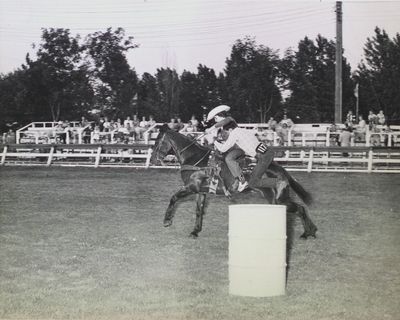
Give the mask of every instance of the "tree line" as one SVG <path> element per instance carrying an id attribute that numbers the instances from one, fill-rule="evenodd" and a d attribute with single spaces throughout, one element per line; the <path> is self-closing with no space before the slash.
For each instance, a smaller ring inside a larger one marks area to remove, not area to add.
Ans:
<path id="1" fill-rule="evenodd" d="M 133 66 L 129 66 L 126 56 L 127 52 L 139 48 L 132 37 L 126 35 L 124 29 L 120 28 L 92 33 L 83 38 L 79 35 L 72 36 L 69 29 L 42 29 L 41 42 L 37 47 L 34 59 L 27 53 L 25 63 L 13 72 L 0 75 L 0 126 L 3 131 L 11 123 L 17 122 L 20 126 L 35 121 L 79 120 L 81 116 L 93 117 L 97 114 L 116 119 L 136 114 L 147 116 L 151 114 L 159 121 L 167 121 L 175 115 L 188 120 L 193 114 L 200 118 L 202 114 L 219 104 L 231 105 L 233 115 L 241 122 L 266 122 L 271 116 L 280 118 L 286 112 L 296 123 L 334 122 L 335 62 L 335 42 L 319 35 L 314 40 L 307 37 L 299 41 L 297 48 L 288 50 L 280 57 L 278 51 L 258 43 L 251 36 L 236 40 L 226 61 L 224 70 L 218 74 L 211 68 L 199 63 L 196 73 L 184 70 L 180 75 L 175 69 L 159 68 L 155 74 L 145 73 L 139 77 Z M 400 34 L 391 39 L 386 32 L 376 27 L 374 37 L 367 39 L 364 49 L 364 58 L 354 72 L 343 55 L 343 115 L 349 110 L 355 111 L 356 101 L 354 90 L 359 83 L 359 113 L 366 116 L 369 110 L 383 110 L 389 120 L 399 120 L 400 93 Z"/>

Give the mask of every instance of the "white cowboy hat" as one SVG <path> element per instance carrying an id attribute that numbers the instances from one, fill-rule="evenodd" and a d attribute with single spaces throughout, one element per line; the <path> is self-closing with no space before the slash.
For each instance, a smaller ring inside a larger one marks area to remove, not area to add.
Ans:
<path id="1" fill-rule="evenodd" d="M 217 115 L 222 112 L 226 111 L 226 112 L 230 110 L 231 108 L 229 106 L 225 105 L 220 105 L 216 107 L 209 112 L 207 117 L 207 121 L 209 121 Z"/>

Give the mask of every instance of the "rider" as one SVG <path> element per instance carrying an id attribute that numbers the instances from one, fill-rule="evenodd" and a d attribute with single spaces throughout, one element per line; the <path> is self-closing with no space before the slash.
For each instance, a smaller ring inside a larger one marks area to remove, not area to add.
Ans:
<path id="1" fill-rule="evenodd" d="M 215 147 L 222 153 L 229 151 L 225 159 L 226 163 L 232 174 L 239 182 L 238 191 L 241 192 L 249 186 L 254 188 L 261 187 L 268 187 L 272 188 L 276 187 L 277 192 L 276 199 L 280 197 L 282 192 L 287 185 L 286 181 L 269 178 L 262 178 L 262 176 L 273 160 L 274 156 L 274 152 L 268 149 L 264 144 L 260 142 L 252 131 L 239 127 L 234 119 L 226 114 L 231 108 L 225 105 L 220 105 L 209 112 L 208 116 L 208 120 L 214 119 L 216 124 L 208 130 L 212 130 L 216 128 L 222 128 L 229 132 L 229 136 L 224 143 L 216 141 L 214 143 Z M 249 183 L 246 181 L 238 162 L 238 158 L 244 154 L 257 158 L 257 163 L 253 170 Z M 230 149 L 236 145 L 238 148 Z"/>

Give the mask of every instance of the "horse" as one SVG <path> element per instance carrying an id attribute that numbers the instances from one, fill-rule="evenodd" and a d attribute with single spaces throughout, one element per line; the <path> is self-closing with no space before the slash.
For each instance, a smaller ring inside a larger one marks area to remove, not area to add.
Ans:
<path id="1" fill-rule="evenodd" d="M 165 213 L 163 225 L 166 227 L 172 226 L 176 203 L 187 196 L 192 194 L 196 194 L 196 219 L 194 228 L 190 235 L 193 238 L 197 238 L 202 229 L 205 204 L 207 194 L 210 193 L 211 187 L 217 181 L 216 189 L 213 193 L 220 195 L 224 195 L 231 199 L 248 197 L 252 194 L 260 195 L 265 203 L 286 205 L 288 213 L 296 213 L 301 219 L 304 231 L 300 238 L 316 237 L 317 228 L 308 214 L 305 205 L 310 205 L 312 202 L 312 197 L 295 178 L 294 178 L 281 166 L 274 162 L 269 167 L 265 173 L 269 176 L 287 180 L 288 186 L 284 190 L 281 197 L 277 200 L 275 197 L 275 191 L 270 188 L 259 188 L 245 192 L 232 194 L 227 186 L 231 186 L 234 180 L 234 178 L 224 161 L 221 161 L 220 166 L 212 165 L 208 165 L 210 156 L 213 152 L 212 148 L 208 146 L 202 145 L 195 139 L 189 137 L 170 129 L 167 125 L 163 125 L 160 129 L 154 145 L 150 160 L 151 164 L 163 163 L 163 159 L 170 154 L 174 154 L 181 167 L 181 177 L 184 184 L 179 190 L 174 193 L 170 200 L 169 205 Z M 293 189 L 301 200 L 301 202 L 295 200 L 291 194 L 289 189 Z"/>

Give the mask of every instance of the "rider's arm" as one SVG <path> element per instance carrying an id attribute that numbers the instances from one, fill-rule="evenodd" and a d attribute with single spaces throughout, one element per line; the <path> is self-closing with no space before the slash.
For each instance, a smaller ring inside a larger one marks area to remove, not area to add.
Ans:
<path id="1" fill-rule="evenodd" d="M 233 130 L 229 135 L 228 139 L 223 143 L 223 144 L 217 141 L 214 142 L 215 147 L 221 152 L 223 153 L 227 151 L 235 145 L 237 140 L 235 130 Z"/>

